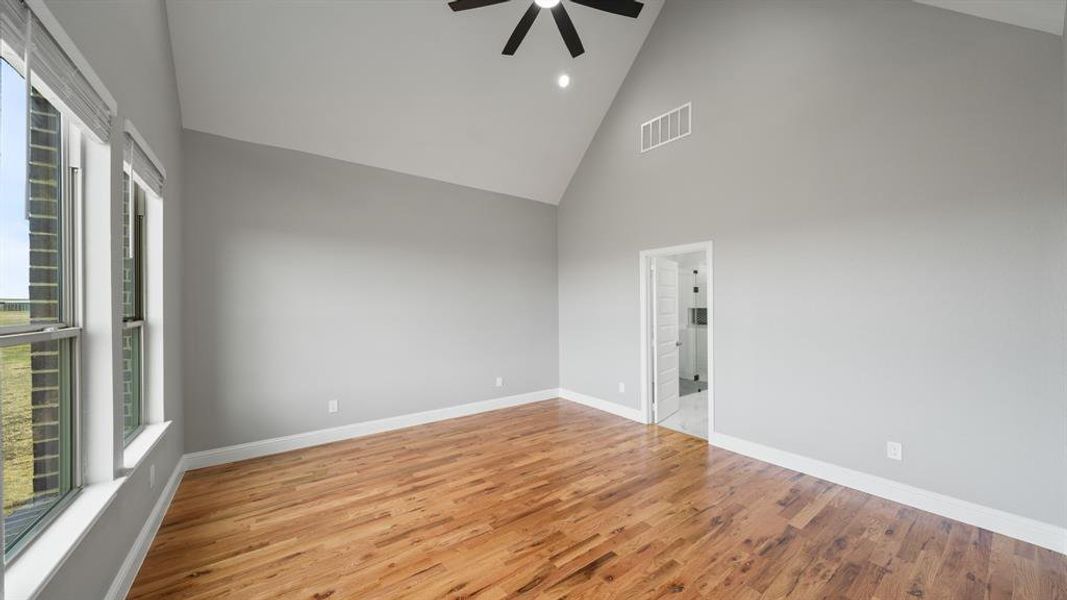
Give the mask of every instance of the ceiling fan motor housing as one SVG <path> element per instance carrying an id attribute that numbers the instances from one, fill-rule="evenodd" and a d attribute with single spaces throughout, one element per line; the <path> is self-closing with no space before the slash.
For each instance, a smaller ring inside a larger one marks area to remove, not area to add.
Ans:
<path id="1" fill-rule="evenodd" d="M 572 56 L 576 58 L 586 51 L 562 0 L 534 0 L 522 17 L 506 43 L 502 53 L 506 55 L 514 55 L 542 9 L 550 10 L 565 44 Z M 638 17 L 644 5 L 636 0 L 569 0 L 574 3 L 602 11 L 633 18 Z M 510 0 L 454 0 L 448 4 L 456 12 L 508 2 Z"/>

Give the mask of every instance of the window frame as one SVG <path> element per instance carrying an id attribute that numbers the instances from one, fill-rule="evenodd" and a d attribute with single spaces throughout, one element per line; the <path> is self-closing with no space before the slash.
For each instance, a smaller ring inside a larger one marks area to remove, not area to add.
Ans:
<path id="1" fill-rule="evenodd" d="M 61 393 L 60 404 L 60 419 L 66 417 L 69 422 L 61 426 L 60 449 L 60 489 L 68 487 L 16 540 L 10 541 L 5 530 L 3 537 L 3 565 L 11 563 L 73 502 L 83 486 L 84 463 L 85 455 L 82 448 L 81 387 L 82 376 L 81 363 L 81 323 L 84 307 L 84 260 L 82 224 L 84 184 L 84 173 L 80 166 L 82 158 L 82 135 L 74 132 L 75 122 L 66 106 L 31 69 L 27 73 L 26 64 L 3 44 L 1 60 L 8 63 L 24 80 L 27 98 L 34 91 L 45 99 L 57 112 L 59 119 L 60 174 L 59 223 L 59 284 L 57 320 L 16 326 L 0 327 L 0 344 L 2 348 L 56 340 L 65 350 L 65 358 L 59 369 Z M 27 104 L 25 138 L 27 150 L 26 178 L 29 183 L 30 108 Z"/>
<path id="2" fill-rule="evenodd" d="M 125 303 L 125 278 L 123 282 L 123 306 L 121 343 L 124 347 L 126 334 L 134 329 L 137 337 L 136 401 L 138 408 L 138 424 L 129 431 L 125 431 L 125 398 L 123 402 L 123 447 L 128 446 L 146 427 L 145 371 L 146 289 L 145 281 L 147 276 L 145 255 L 146 249 L 145 238 L 147 202 L 147 187 L 133 170 L 130 162 L 124 162 L 124 195 L 123 199 L 124 211 L 128 208 L 129 220 L 124 226 L 129 228 L 129 257 L 124 253 L 123 259 L 132 258 L 133 284 L 133 314 L 127 317 Z"/>

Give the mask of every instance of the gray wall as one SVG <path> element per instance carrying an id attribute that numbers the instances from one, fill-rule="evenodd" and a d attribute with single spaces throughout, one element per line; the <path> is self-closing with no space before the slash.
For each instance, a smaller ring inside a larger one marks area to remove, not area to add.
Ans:
<path id="1" fill-rule="evenodd" d="M 1063 56 L 1058 37 L 907 2 L 808 1 L 722 2 L 670 0 L 661 14 L 559 207 L 561 386 L 635 408 L 639 403 L 638 252 L 642 249 L 713 239 L 716 428 L 719 432 L 1052 523 L 1067 526 L 1067 411 L 1064 361 L 1065 251 Z M 636 153 L 639 123 L 691 100 L 694 104 L 694 135 L 645 155 Z M 886 440 L 903 441 L 904 462 L 885 459 Z M 628 393 L 617 393 L 617 382 L 626 381 Z"/>
<path id="2" fill-rule="evenodd" d="M 165 340 L 165 417 L 174 422 L 165 437 L 130 476 L 115 499 L 41 593 L 41 599 L 102 598 L 146 520 L 182 453 L 181 315 L 180 310 L 182 165 L 180 116 L 165 11 L 161 0 L 46 0 L 49 7 L 118 102 L 121 116 L 131 119 L 163 163 L 169 175 L 165 192 L 164 270 Z M 158 480 L 154 489 L 149 488 L 147 470 L 154 463 Z"/>
<path id="3" fill-rule="evenodd" d="M 195 451 L 558 387 L 556 210 L 553 206 L 301 153 L 185 131 L 188 198 L 185 215 L 186 385 L 186 450 Z M 340 413 L 327 414 L 329 399 L 339 399 Z M 494 387 L 497 375 L 505 378 L 504 388 Z"/>

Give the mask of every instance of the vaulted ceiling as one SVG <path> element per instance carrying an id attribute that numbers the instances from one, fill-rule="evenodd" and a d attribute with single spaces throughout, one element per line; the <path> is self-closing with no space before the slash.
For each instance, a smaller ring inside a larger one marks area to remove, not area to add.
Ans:
<path id="1" fill-rule="evenodd" d="M 917 2 L 988 19 L 1055 34 L 1061 36 L 1064 30 L 1065 9 L 1067 9 L 1067 0 L 914 0 Z"/>
<path id="2" fill-rule="evenodd" d="M 167 5 L 184 127 L 242 140 L 297 150 L 555 204 L 562 195 L 661 8 L 662 0 L 648 0 L 638 20 L 612 15 L 563 0 L 584 43 L 586 54 L 571 59 L 550 14 L 543 10 L 515 56 L 502 56 L 501 49 L 532 0 L 516 0 L 465 12 L 453 12 L 444 0 L 231 0 L 225 1 L 169 0 Z M 562 72 L 572 77 L 571 87 L 562 90 L 555 83 Z"/>
<path id="3" fill-rule="evenodd" d="M 605 13 L 563 0 L 588 51 L 575 60 L 569 55 L 551 16 L 543 10 L 515 56 L 502 56 L 501 49 L 532 0 L 514 0 L 469 11 L 453 12 L 444 0 L 166 0 L 184 126 L 199 131 L 321 155 L 554 204 L 558 203 L 665 1 L 644 0 L 646 6 L 637 20 Z M 915 0 L 922 3 L 1039 30 L 1062 33 L 1066 0 Z M 555 82 L 562 73 L 571 75 L 572 86 L 561 90 Z"/>

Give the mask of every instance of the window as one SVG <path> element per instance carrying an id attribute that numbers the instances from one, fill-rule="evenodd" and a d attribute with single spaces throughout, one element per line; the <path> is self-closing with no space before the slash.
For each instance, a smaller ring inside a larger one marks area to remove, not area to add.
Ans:
<path id="1" fill-rule="evenodd" d="M 144 314 L 144 237 L 145 225 L 144 221 L 145 191 L 139 182 L 126 173 L 124 177 L 123 293 L 122 379 L 124 415 L 124 436 L 127 442 L 139 432 L 143 424 L 143 388 L 142 381 Z"/>
<path id="2" fill-rule="evenodd" d="M 75 325 L 74 252 L 72 184 L 77 184 L 77 171 L 66 167 L 69 153 L 77 149 L 66 148 L 66 119 L 47 97 L 28 85 L 24 75 L 6 61 L 0 60 L 0 225 L 0 392 L 3 433 L 3 514 L 5 530 L 5 558 L 9 558 L 51 518 L 77 486 L 75 387 L 72 383 L 80 331 Z"/>

